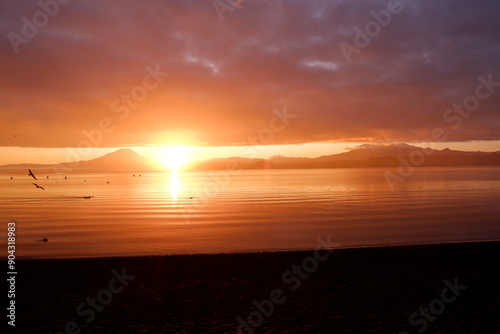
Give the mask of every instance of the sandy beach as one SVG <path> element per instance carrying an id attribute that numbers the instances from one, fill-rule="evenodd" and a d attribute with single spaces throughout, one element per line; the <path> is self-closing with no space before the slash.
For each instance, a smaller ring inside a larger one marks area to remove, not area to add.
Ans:
<path id="1" fill-rule="evenodd" d="M 500 277 L 498 258 L 500 242 L 467 243 L 352 249 L 336 249 L 331 254 L 326 251 L 316 253 L 323 261 L 313 261 L 314 251 L 268 253 L 77 259 L 19 260 L 16 287 L 16 333 L 236 333 L 240 332 L 271 333 L 414 333 L 418 331 L 430 333 L 498 333 L 500 326 L 500 288 L 498 284 Z M 421 307 L 429 309 L 426 315 L 414 315 L 412 326 L 408 318 Z"/>

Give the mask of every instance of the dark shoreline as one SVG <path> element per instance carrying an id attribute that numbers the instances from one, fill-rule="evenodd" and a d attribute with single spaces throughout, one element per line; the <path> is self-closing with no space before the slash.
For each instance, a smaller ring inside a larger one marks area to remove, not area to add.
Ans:
<path id="1" fill-rule="evenodd" d="M 224 252 L 212 253 L 198 253 L 176 254 L 157 254 L 135 255 L 120 255 L 98 256 L 81 256 L 55 257 L 51 256 L 35 257 L 22 257 L 16 256 L 16 261 L 41 261 L 64 260 L 93 260 L 116 259 L 124 258 L 127 259 L 133 259 L 140 258 L 142 259 L 164 257 L 189 256 L 207 256 L 230 255 L 270 254 L 278 253 L 304 253 L 313 251 L 315 249 L 309 248 L 304 249 L 285 249 L 273 250 L 251 251 Z M 337 250 L 378 249 L 405 247 L 410 247 L 433 246 L 438 245 L 440 246 L 458 244 L 491 243 L 500 242 L 500 239 L 486 239 L 484 240 L 458 241 L 424 243 L 406 244 L 393 244 L 389 245 L 383 244 L 376 244 L 356 246 L 342 246 L 331 248 Z"/>
<path id="2" fill-rule="evenodd" d="M 414 326 L 409 324 L 408 317 L 440 296 L 447 280 L 453 283 L 456 276 L 458 284 L 468 286 L 452 303 L 443 303 L 446 308 L 431 321 L 426 321 L 426 333 L 500 333 L 500 261 L 500 242 L 483 242 L 337 249 L 323 262 L 317 261 L 317 269 L 297 275 L 287 275 L 288 281 L 284 282 L 283 273 L 314 255 L 312 251 L 202 255 L 57 259 L 24 259 L 17 262 L 16 300 L 17 312 L 15 333 L 61 333 L 68 322 L 75 322 L 82 333 L 235 333 L 239 317 L 248 320 L 248 315 L 258 310 L 252 303 L 271 299 L 271 293 L 278 288 L 282 293 L 281 304 L 274 304 L 271 314 L 253 333 L 397 333 L 404 331 L 415 333 L 423 327 L 423 316 L 415 317 L 419 324 Z M 77 314 L 77 307 L 89 297 L 95 297 L 99 291 L 109 289 L 109 282 L 122 270 L 136 277 L 127 281 L 127 286 L 121 291 L 116 279 L 114 287 L 121 292 L 100 295 L 104 298 L 111 297 L 109 302 L 88 325 L 84 320 L 90 318 L 87 305 L 79 310 L 84 316 Z M 6 328 L 6 317 L 0 328 Z"/>

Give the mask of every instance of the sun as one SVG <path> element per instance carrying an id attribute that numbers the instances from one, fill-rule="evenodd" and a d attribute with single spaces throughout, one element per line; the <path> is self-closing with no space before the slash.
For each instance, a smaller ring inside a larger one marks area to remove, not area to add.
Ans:
<path id="1" fill-rule="evenodd" d="M 162 164 L 169 169 L 174 170 L 178 170 L 182 168 L 189 160 L 189 156 L 188 151 L 185 147 L 173 147 L 169 148 L 165 148 L 161 150 L 161 156 L 159 159 Z"/>

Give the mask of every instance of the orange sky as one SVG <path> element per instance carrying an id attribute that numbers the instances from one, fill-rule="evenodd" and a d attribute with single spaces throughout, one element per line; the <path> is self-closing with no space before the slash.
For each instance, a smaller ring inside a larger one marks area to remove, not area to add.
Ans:
<path id="1" fill-rule="evenodd" d="M 386 1 L 244 1 L 241 7 L 226 13 L 222 22 L 210 1 L 73 1 L 61 6 L 53 17 L 24 43 L 13 45 L 12 34 L 23 35 L 23 17 L 30 19 L 42 9 L 37 2 L 2 1 L 0 7 L 0 61 L 0 163 L 66 161 L 65 147 L 86 149 L 85 160 L 121 147 L 159 147 L 177 145 L 207 148 L 191 150 L 197 158 L 235 155 L 238 146 L 272 145 L 261 152 L 263 157 L 274 155 L 316 156 L 341 152 L 352 145 L 368 142 L 430 143 L 433 129 L 442 128 L 448 137 L 436 147 L 469 150 L 499 151 L 500 63 L 499 2 L 485 1 L 479 6 L 467 1 L 433 2 L 401 1 L 402 11 L 391 18 L 391 22 L 348 62 L 340 47 L 341 43 L 355 44 L 356 28 L 374 20 L 372 13 L 387 9 Z M 487 95 L 472 112 L 446 110 L 470 101 L 489 75 L 493 84 L 478 91 Z"/>

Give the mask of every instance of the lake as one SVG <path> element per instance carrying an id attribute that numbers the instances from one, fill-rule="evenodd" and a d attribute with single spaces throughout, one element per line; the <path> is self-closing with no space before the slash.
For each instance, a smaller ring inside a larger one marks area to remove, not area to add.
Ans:
<path id="1" fill-rule="evenodd" d="M 76 174 L 57 175 L 34 171 L 45 190 L 35 189 L 27 172 L 0 174 L 0 217 L 3 222 L 2 243 L 6 242 L 7 221 L 16 221 L 16 256 L 22 258 L 121 256 L 297 250 L 316 248 L 318 237 L 331 236 L 331 241 L 346 247 L 494 240 L 500 240 L 500 167 L 433 167 L 417 169 L 414 174 L 392 192 L 383 174 L 396 169 L 384 168 L 293 170 L 248 170 L 229 177 L 222 177 L 216 172 L 176 172 L 132 174 L 128 173 Z M 46 236 L 48 242 L 39 241 Z"/>

